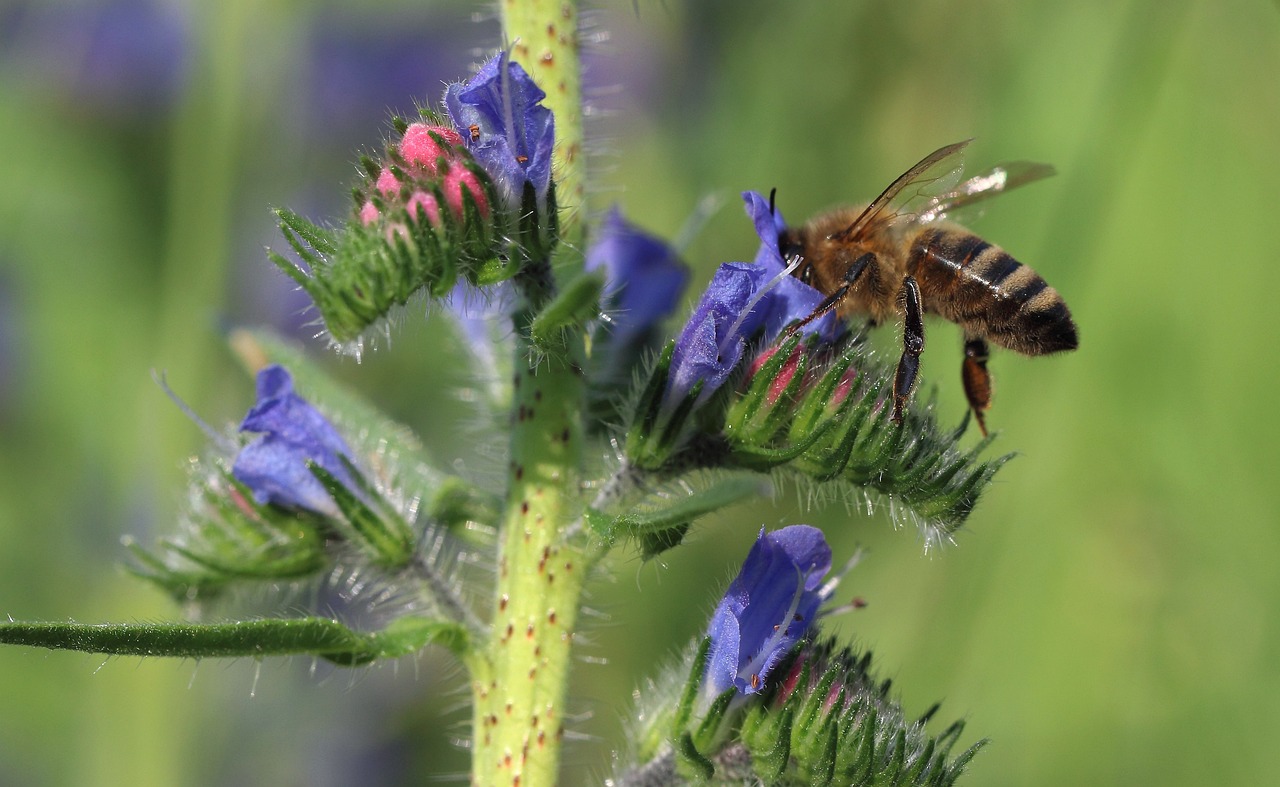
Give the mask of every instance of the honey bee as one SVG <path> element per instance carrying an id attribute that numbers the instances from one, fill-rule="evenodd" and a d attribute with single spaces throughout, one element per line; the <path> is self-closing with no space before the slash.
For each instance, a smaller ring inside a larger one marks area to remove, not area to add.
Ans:
<path id="1" fill-rule="evenodd" d="M 779 234 L 779 250 L 785 260 L 801 259 L 792 274 L 827 296 L 801 326 L 834 309 L 843 319 L 864 314 L 872 326 L 895 320 L 903 324 L 903 349 L 893 381 L 893 420 L 899 424 L 915 384 L 925 340 L 923 314 L 934 314 L 960 325 L 964 332 L 963 384 L 968 403 L 984 436 L 987 432 L 984 415 L 991 402 L 992 382 L 987 367 L 989 343 L 1033 357 L 1077 348 L 1077 328 L 1062 297 L 1035 272 L 1002 249 L 943 219 L 958 209 L 1054 174 L 1052 166 L 1028 162 L 1005 163 L 958 183 L 967 140 L 938 149 L 905 172 L 866 207 L 839 208 Z"/>

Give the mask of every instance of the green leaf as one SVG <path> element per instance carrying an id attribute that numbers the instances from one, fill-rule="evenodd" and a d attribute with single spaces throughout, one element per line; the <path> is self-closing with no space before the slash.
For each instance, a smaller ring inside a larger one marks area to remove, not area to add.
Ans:
<path id="1" fill-rule="evenodd" d="M 36 622 L 0 623 L 0 643 L 117 655 L 190 658 L 260 657 L 311 654 L 344 666 L 353 666 L 412 653 L 435 641 L 461 657 L 469 650 L 469 638 L 464 628 L 456 624 L 416 617 L 400 618 L 381 632 L 367 633 L 355 632 L 333 619 L 313 618 L 272 619 L 216 624 L 166 623 L 142 624 L 91 624 Z"/>
<path id="2" fill-rule="evenodd" d="M 599 302 L 604 283 L 603 276 L 595 271 L 577 276 L 564 287 L 534 318 L 531 327 L 531 339 L 538 348 L 554 344 L 563 330 L 580 327 L 599 315 Z"/>
<path id="3" fill-rule="evenodd" d="M 771 487 L 768 480 L 754 475 L 736 474 L 715 480 L 709 486 L 686 495 L 663 500 L 658 504 L 640 504 L 626 513 L 611 519 L 599 512 L 593 512 L 587 520 L 603 538 L 610 541 L 623 536 L 637 537 L 667 532 L 707 514 L 740 502 L 769 494 Z"/>

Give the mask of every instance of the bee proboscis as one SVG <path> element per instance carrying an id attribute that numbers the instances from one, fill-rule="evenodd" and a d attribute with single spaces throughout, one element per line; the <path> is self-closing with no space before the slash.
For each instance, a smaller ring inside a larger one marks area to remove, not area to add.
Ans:
<path id="1" fill-rule="evenodd" d="M 894 320 L 903 324 L 903 349 L 893 381 L 893 421 L 899 422 L 915 384 L 925 340 L 922 314 L 935 314 L 961 326 L 965 334 L 962 378 L 967 400 L 983 434 L 987 433 L 984 416 L 991 402 L 991 378 L 987 366 L 989 343 L 1031 356 L 1074 350 L 1078 344 L 1076 327 L 1063 298 L 1034 271 L 997 246 L 944 219 L 959 209 L 1053 174 L 1052 166 L 1030 162 L 1003 163 L 958 183 L 967 140 L 940 148 L 902 174 L 869 205 L 832 210 L 798 227 L 788 227 L 779 235 L 779 250 L 785 259 L 802 258 L 794 274 L 827 296 L 805 323 L 833 310 L 845 318 L 863 314 L 872 326 Z"/>

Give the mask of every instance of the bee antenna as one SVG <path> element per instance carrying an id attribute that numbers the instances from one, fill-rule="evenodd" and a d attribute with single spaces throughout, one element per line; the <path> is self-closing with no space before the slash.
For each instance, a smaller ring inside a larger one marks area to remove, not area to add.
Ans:
<path id="1" fill-rule="evenodd" d="M 773 187 L 770 192 L 769 204 L 771 217 L 775 216 L 776 212 L 775 207 L 775 203 L 777 188 Z"/>

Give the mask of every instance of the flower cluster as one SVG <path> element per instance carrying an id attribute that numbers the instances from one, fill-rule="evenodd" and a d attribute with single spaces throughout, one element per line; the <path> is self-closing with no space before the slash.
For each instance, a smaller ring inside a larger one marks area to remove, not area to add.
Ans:
<path id="1" fill-rule="evenodd" d="M 683 783 L 682 778 L 714 783 L 737 783 L 849 785 L 925 785 L 937 787 L 952 784 L 984 742 L 980 742 L 949 761 L 950 752 L 964 728 L 959 721 L 935 738 L 925 728 L 937 706 L 912 723 L 889 695 L 889 682 L 878 682 L 869 674 L 870 658 L 816 639 L 823 606 L 832 595 L 840 578 L 826 579 L 833 554 L 820 530 L 804 525 L 792 525 L 768 534 L 762 529 L 740 570 L 714 612 L 703 643 L 675 702 L 668 699 L 675 686 L 659 686 L 641 716 L 645 721 L 632 735 L 642 746 L 634 753 L 648 762 L 628 766 L 614 784 Z M 666 735 L 652 734 L 654 727 L 668 727 Z"/>
<path id="2" fill-rule="evenodd" d="M 550 176 L 554 124 L 550 111 L 540 104 L 545 95 L 521 67 L 502 53 L 487 62 L 473 79 L 446 88 L 444 117 L 424 108 L 420 121 L 394 120 L 396 138 L 387 144 L 382 160 L 362 159 L 366 180 L 354 190 L 354 214 L 342 229 L 325 229 L 285 209 L 277 212 L 283 233 L 305 268 L 272 251 L 271 260 L 310 294 L 334 344 L 357 355 L 363 350 L 366 332 L 420 291 L 439 298 L 448 294 L 460 278 L 474 285 L 489 285 L 515 276 L 533 261 L 544 264 L 558 239 L 554 189 Z"/>
<path id="3" fill-rule="evenodd" d="M 394 569 L 406 565 L 415 551 L 416 535 L 401 513 L 360 469 L 361 457 L 326 416 L 295 391 L 293 377 L 283 366 L 271 365 L 258 371 L 256 400 L 240 424 L 239 432 L 259 435 L 228 456 L 217 456 L 196 466 L 192 482 L 196 492 L 183 537 L 163 543 L 159 555 L 135 548 L 143 574 L 186 602 L 211 597 L 236 579 L 293 580 L 316 575 L 332 562 L 334 549 L 349 544 L 372 565 Z"/>
<path id="4" fill-rule="evenodd" d="M 469 168 L 463 153 L 462 137 L 452 127 L 416 122 L 404 127 L 399 144 L 388 151 L 391 161 L 384 163 L 371 185 L 370 192 L 358 211 L 359 221 L 366 226 L 387 220 L 393 206 L 402 207 L 411 222 L 427 222 L 438 229 L 443 225 L 438 194 L 442 195 L 453 221 L 464 221 L 469 201 L 483 220 L 489 217 L 490 209 L 486 191 L 475 171 Z M 388 231 L 406 239 L 409 234 L 403 224 L 391 223 Z"/>

